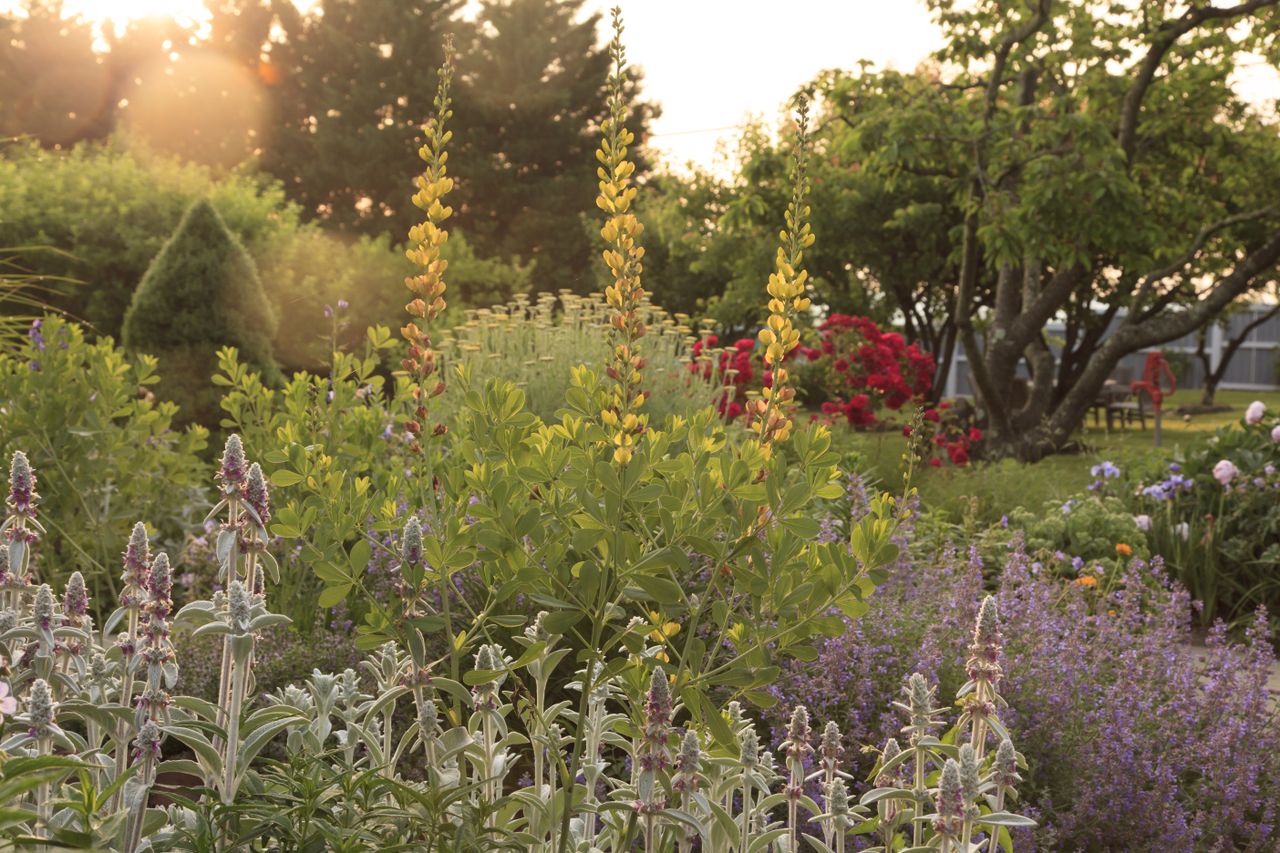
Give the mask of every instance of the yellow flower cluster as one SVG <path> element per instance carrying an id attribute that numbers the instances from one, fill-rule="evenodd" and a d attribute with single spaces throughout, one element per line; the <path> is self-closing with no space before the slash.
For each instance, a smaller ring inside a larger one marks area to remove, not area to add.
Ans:
<path id="1" fill-rule="evenodd" d="M 789 384 L 789 375 L 784 363 L 785 357 L 799 344 L 800 336 L 794 320 L 811 305 L 806 295 L 807 273 L 802 267 L 804 249 L 811 247 L 815 239 L 809 224 L 810 208 L 807 201 L 809 186 L 805 170 L 808 150 L 808 100 L 802 97 L 797 106 L 797 138 L 795 154 L 792 199 L 785 214 L 786 228 L 780 232 L 780 245 L 777 249 L 774 272 L 770 275 L 767 287 L 770 316 L 758 336 L 764 347 L 764 363 L 772 375 L 771 387 L 764 388 L 761 397 L 750 402 L 751 427 L 758 435 L 767 458 L 774 443 L 786 440 L 793 428 L 788 411 L 796 392 Z"/>
<path id="2" fill-rule="evenodd" d="M 619 464 L 629 463 L 634 448 L 647 426 L 647 416 L 641 412 L 646 396 L 641 387 L 646 360 L 635 345 L 647 331 L 640 310 L 645 294 L 640 280 L 644 250 L 637 240 L 644 227 L 630 210 L 638 189 L 630 184 L 635 165 L 627 159 L 628 146 L 634 142 L 634 135 L 625 128 L 626 105 L 624 98 L 625 51 L 621 39 L 623 29 L 620 10 L 615 7 L 612 11 L 614 35 L 609 47 L 614 66 L 609 81 L 609 115 L 602 123 L 602 141 L 597 151 L 599 187 L 597 205 L 608 217 L 600 232 L 608 247 L 602 255 L 615 281 L 605 289 L 606 302 L 610 309 L 609 330 L 613 345 L 612 362 L 605 372 L 614 383 L 610 401 L 601 414 L 602 421 L 610 433 L 614 461 Z"/>
<path id="3" fill-rule="evenodd" d="M 444 383 L 439 381 L 428 391 L 423 389 L 436 370 L 437 355 L 428 330 L 418 324 L 417 319 L 428 323 L 437 318 L 446 306 L 444 296 L 446 285 L 443 276 L 448 263 L 440 254 L 449 234 L 440 225 L 451 216 L 453 209 L 442 204 L 442 199 L 453 189 L 453 180 L 446 175 L 448 154 L 445 149 L 453 134 L 444 127 L 452 113 L 449 91 L 453 73 L 454 46 L 451 36 L 446 36 L 443 47 L 445 57 L 439 72 L 434 115 L 424 127 L 425 141 L 418 154 L 426 164 L 426 170 L 415 179 L 417 191 L 412 198 L 413 203 L 426 213 L 426 220 L 410 228 L 409 239 L 412 245 L 406 252 L 409 259 L 423 271 L 406 279 L 405 283 L 414 297 L 405 307 L 413 319 L 400 330 L 409 345 L 407 356 L 401 363 L 413 382 L 412 395 L 417 404 L 413 417 L 406 425 L 407 430 L 417 436 L 427 415 L 426 400 L 444 392 Z M 438 435 L 445 430 L 442 424 L 435 429 Z"/>

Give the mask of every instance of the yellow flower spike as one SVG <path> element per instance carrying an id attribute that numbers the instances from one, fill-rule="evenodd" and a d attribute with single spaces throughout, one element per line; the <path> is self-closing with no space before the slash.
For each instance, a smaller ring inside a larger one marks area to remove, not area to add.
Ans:
<path id="1" fill-rule="evenodd" d="M 444 127 L 452 115 L 450 91 L 454 68 L 454 46 L 451 36 L 446 36 L 443 45 L 444 60 L 438 74 L 438 85 L 434 103 L 435 113 L 422 129 L 426 140 L 417 152 L 426 165 L 424 172 L 415 178 L 416 191 L 412 197 L 413 204 L 424 211 L 426 220 L 410 227 L 408 235 L 411 245 L 406 251 L 407 258 L 420 269 L 419 274 L 405 278 L 406 287 L 414 297 L 404 308 L 410 316 L 430 323 L 446 309 L 444 272 L 449 264 L 439 254 L 448 237 L 448 232 L 439 226 L 452 215 L 454 209 L 443 204 L 442 199 L 453 187 L 453 180 L 446 175 L 447 152 L 445 148 L 453 134 Z M 427 416 L 427 399 L 440 389 L 426 388 L 439 360 L 427 328 L 412 320 L 400 330 L 409 345 L 407 356 L 401 363 L 411 380 L 411 394 L 417 405 L 409 423 L 413 434 L 431 434 L 421 423 Z"/>
<path id="2" fill-rule="evenodd" d="M 765 459 L 771 458 L 772 443 L 787 440 L 792 428 L 788 403 L 795 395 L 787 387 L 790 377 L 782 367 L 785 357 L 799 342 L 799 331 L 795 326 L 796 317 L 810 305 L 805 295 L 808 274 L 802 267 L 804 249 L 815 242 L 807 220 L 810 212 L 807 200 L 809 185 L 805 170 L 807 164 L 809 103 L 807 97 L 801 97 L 796 106 L 797 136 L 793 169 L 793 195 L 785 214 L 786 227 L 779 231 L 779 245 L 775 255 L 775 268 L 767 283 L 769 318 L 757 337 L 765 345 L 764 362 L 773 372 L 772 387 L 763 389 L 760 403 L 751 422 L 751 428 L 758 435 Z"/>
<path id="3" fill-rule="evenodd" d="M 612 68 L 608 82 L 609 116 L 602 122 L 600 146 L 596 152 L 599 193 L 595 204 L 608 215 L 599 233 L 608 246 L 601 255 L 614 280 L 604 289 L 609 310 L 606 322 L 614 353 L 607 375 L 615 385 L 611 413 L 602 416 L 608 426 L 622 425 L 613 454 L 614 463 L 625 465 L 632 457 L 631 448 L 644 430 L 646 421 L 639 413 L 644 404 L 642 361 L 637 359 L 637 343 L 647 330 L 641 310 L 647 296 L 640 283 L 644 251 L 637 239 L 644 229 L 630 209 L 638 189 L 630 184 L 636 165 L 626 158 L 628 146 L 634 142 L 634 135 L 624 126 L 627 110 L 625 99 L 625 49 L 622 42 L 623 28 L 620 9 L 611 10 L 614 34 L 609 46 Z"/>

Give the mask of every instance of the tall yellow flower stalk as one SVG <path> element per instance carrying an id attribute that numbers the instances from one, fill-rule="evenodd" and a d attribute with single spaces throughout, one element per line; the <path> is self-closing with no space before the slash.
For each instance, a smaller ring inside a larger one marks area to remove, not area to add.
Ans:
<path id="1" fill-rule="evenodd" d="M 420 433 L 427 415 L 426 401 L 444 391 L 444 381 L 438 381 L 428 390 L 429 381 L 436 371 L 438 353 L 433 347 L 427 324 L 436 319 L 446 307 L 444 273 L 448 263 L 441 255 L 441 250 L 448 238 L 448 232 L 440 225 L 452 215 L 452 208 L 442 204 L 442 199 L 453 189 L 453 180 L 447 176 L 448 153 L 445 149 L 453 134 L 444 127 L 452 115 L 449 91 L 454 69 L 454 47 L 452 37 L 446 36 L 443 43 L 444 59 L 439 71 L 437 92 L 434 100 L 435 114 L 424 126 L 425 141 L 418 154 L 426 164 L 425 171 L 415 179 L 417 191 L 412 198 L 413 203 L 425 212 L 426 219 L 409 230 L 409 239 L 413 245 L 406 252 L 409 259 L 422 269 L 420 273 L 406 278 L 405 282 L 414 297 L 405 307 L 413 319 L 400 330 L 409 345 L 407 356 L 401 363 L 413 383 L 411 394 L 417 404 L 414 416 L 405 426 L 415 436 Z M 437 435 L 445 430 L 442 423 L 435 428 Z"/>
<path id="2" fill-rule="evenodd" d="M 620 8 L 612 9 L 614 36 L 609 47 L 613 68 L 609 80 L 609 115 L 602 123 L 602 140 L 597 152 L 599 185 L 597 204 L 608 216 L 600 234 L 609 246 L 602 255 L 615 281 L 605 289 L 606 302 L 610 309 L 609 332 L 614 348 L 607 374 L 614 383 L 610 400 L 601 416 L 614 447 L 613 460 L 623 466 L 631 459 L 634 447 L 647 426 L 647 415 L 641 412 L 646 396 L 642 388 L 642 372 L 646 362 L 636 344 L 647 331 L 639 310 L 645 295 L 641 282 L 643 248 L 637 240 L 644 227 L 630 210 L 638 189 L 630 184 L 636 166 L 625 156 L 635 137 L 624 125 L 627 110 L 624 98 L 625 49 L 622 42 L 623 27 Z"/>
<path id="3" fill-rule="evenodd" d="M 789 384 L 790 377 L 784 363 L 785 356 L 799 344 L 800 333 L 795 324 L 795 319 L 811 305 L 806 293 L 807 272 L 802 267 L 803 251 L 813 245 L 815 238 L 810 229 L 809 185 L 807 174 L 809 100 L 802 96 L 797 103 L 797 136 L 794 159 L 793 195 L 785 215 L 785 227 L 781 232 L 775 262 L 775 271 L 770 275 L 767 287 L 770 316 L 758 335 L 764 347 L 764 363 L 772 375 L 771 387 L 764 388 L 761 397 L 750 402 L 751 427 L 757 434 L 767 458 L 775 443 L 787 440 L 793 425 L 789 412 L 796 391 Z"/>

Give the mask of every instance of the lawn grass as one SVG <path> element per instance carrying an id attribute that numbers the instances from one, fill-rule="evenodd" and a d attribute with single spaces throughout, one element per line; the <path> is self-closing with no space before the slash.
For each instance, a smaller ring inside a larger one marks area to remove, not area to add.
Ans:
<path id="1" fill-rule="evenodd" d="M 1280 391 L 1221 391 L 1217 402 L 1232 407 L 1232 411 L 1183 417 L 1174 415 L 1164 417 L 1162 449 L 1155 449 L 1151 417 L 1145 431 L 1135 425 L 1107 433 L 1104 427 L 1094 427 L 1091 418 L 1078 435 L 1085 452 L 1052 456 L 1032 465 L 1014 461 L 978 462 L 960 469 L 949 465 L 915 471 L 914 480 L 926 508 L 944 513 L 951 521 L 960 522 L 966 514 L 975 513 L 976 520 L 990 524 L 1015 507 L 1038 507 L 1050 500 L 1063 501 L 1084 490 L 1094 478 L 1088 469 L 1106 459 L 1124 468 L 1178 455 L 1191 441 L 1228 424 L 1241 421 L 1246 406 L 1253 400 L 1262 400 L 1272 412 L 1280 410 Z M 857 454 L 859 471 L 882 487 L 897 491 L 902 486 L 902 462 L 907 440 L 898 432 L 858 433 L 836 427 L 839 444 Z M 1174 397 L 1166 406 L 1168 411 L 1183 403 L 1198 402 L 1199 392 L 1193 390 Z"/>

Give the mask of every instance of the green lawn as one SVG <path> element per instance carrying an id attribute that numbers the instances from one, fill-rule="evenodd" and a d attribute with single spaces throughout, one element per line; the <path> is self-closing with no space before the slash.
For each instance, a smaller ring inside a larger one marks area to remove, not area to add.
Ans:
<path id="1" fill-rule="evenodd" d="M 1224 391 L 1218 394 L 1218 402 L 1233 407 L 1230 412 L 1194 416 L 1188 419 L 1175 415 L 1164 418 L 1162 449 L 1154 449 L 1151 417 L 1145 431 L 1136 426 L 1107 433 L 1104 428 L 1094 428 L 1091 418 L 1078 436 L 1089 449 L 1086 453 L 1054 456 L 1032 465 L 1007 460 L 994 463 L 977 463 L 965 468 L 928 468 L 916 473 L 915 482 L 927 507 L 944 511 L 957 522 L 973 507 L 982 521 L 992 522 L 1015 506 L 1036 507 L 1050 499 L 1062 500 L 1083 491 L 1093 479 L 1088 469 L 1095 464 L 1106 459 L 1124 467 L 1162 456 L 1174 455 L 1192 439 L 1241 419 L 1245 408 L 1252 400 L 1261 399 L 1271 411 L 1280 410 L 1280 392 Z M 838 442 L 861 455 L 864 471 L 883 487 L 897 489 L 902 482 L 901 469 L 906 442 L 899 432 L 854 433 L 838 428 Z M 1199 400 L 1198 390 L 1175 395 L 1168 408 Z"/>

